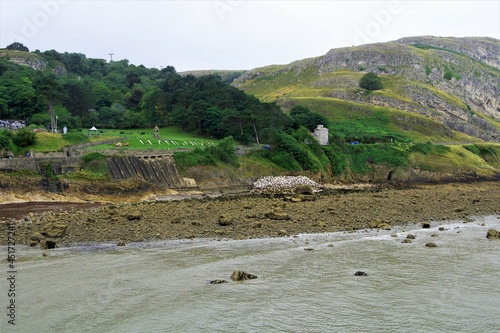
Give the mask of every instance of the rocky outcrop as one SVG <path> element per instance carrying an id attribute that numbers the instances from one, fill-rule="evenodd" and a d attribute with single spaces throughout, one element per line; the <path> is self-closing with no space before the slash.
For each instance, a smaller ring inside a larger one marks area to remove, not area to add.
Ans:
<path id="1" fill-rule="evenodd" d="M 498 231 L 494 229 L 489 229 L 487 232 L 486 238 L 491 239 L 500 239 L 500 231 Z"/>
<path id="2" fill-rule="evenodd" d="M 266 213 L 265 212 L 265 217 L 272 220 L 288 220 L 291 218 L 290 217 L 281 207 L 277 207 L 272 210 Z"/>
<path id="3" fill-rule="evenodd" d="M 240 281 L 252 279 L 256 279 L 257 277 L 256 275 L 250 274 L 243 271 L 241 271 L 237 270 L 233 272 L 231 276 L 231 280 L 236 281 Z"/>
<path id="4" fill-rule="evenodd" d="M 68 224 L 64 223 L 50 222 L 44 226 L 44 229 L 41 234 L 47 237 L 52 238 L 58 238 L 64 236 Z"/>
<path id="5" fill-rule="evenodd" d="M 218 224 L 222 226 L 228 226 L 233 224 L 234 219 L 232 215 L 226 214 L 222 214 L 218 219 Z"/>

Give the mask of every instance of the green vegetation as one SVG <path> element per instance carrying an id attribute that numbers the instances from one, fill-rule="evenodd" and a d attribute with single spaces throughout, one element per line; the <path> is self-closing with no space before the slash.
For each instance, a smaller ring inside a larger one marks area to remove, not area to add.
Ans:
<path id="1" fill-rule="evenodd" d="M 379 90 L 383 88 L 382 84 L 382 80 L 380 79 L 376 73 L 370 72 L 364 75 L 363 75 L 359 82 L 360 87 L 370 91 L 377 90 Z"/>
<path id="2" fill-rule="evenodd" d="M 227 137 L 220 141 L 217 145 L 203 148 L 197 147 L 193 151 L 185 152 L 175 152 L 174 156 L 177 166 L 181 171 L 194 166 L 203 165 L 205 166 L 210 165 L 215 166 L 219 162 L 226 163 L 235 167 L 239 167 L 239 162 L 236 153 L 235 143 L 232 137 Z"/>
<path id="3" fill-rule="evenodd" d="M 21 155 L 30 150 L 37 152 L 59 151 L 68 146 L 95 143 L 82 158 L 82 171 L 64 176 L 95 180 L 108 178 L 105 156 L 94 151 L 111 150 L 113 154 L 126 150 L 173 150 L 177 166 L 182 173 L 196 166 L 206 166 L 249 177 L 257 174 L 302 173 L 327 178 L 357 179 L 373 174 L 378 167 L 390 170 L 403 170 L 411 168 L 435 172 L 469 171 L 480 170 L 481 175 L 489 175 L 500 166 L 499 147 L 476 143 L 480 140 L 455 131 L 433 119 L 439 119 L 438 111 L 428 108 L 429 117 L 402 110 L 416 105 L 413 95 L 423 98 L 430 96 L 439 103 L 467 113 L 473 121 L 498 126 L 496 120 L 485 117 L 468 106 L 460 98 L 431 84 L 433 69 L 443 70 L 445 80 L 459 79 L 465 73 L 459 65 L 432 60 L 427 50 L 418 51 L 424 61 L 427 83 L 404 75 L 389 63 L 363 63 L 371 70 L 385 73 L 382 78 L 373 72 L 359 73 L 368 69 L 346 60 L 341 70 L 318 73 L 318 68 L 306 61 L 288 66 L 275 65 L 256 70 L 259 74 L 240 85 L 249 95 L 229 84 L 240 72 L 196 72 L 179 74 L 170 66 L 160 70 L 131 65 L 125 60 L 110 62 L 98 59 L 87 59 L 83 54 L 31 51 L 17 44 L 0 51 L 0 119 L 25 119 L 30 125 L 27 130 L 0 132 L 0 152 Z M 46 65 L 45 69 L 37 70 L 7 61 L 14 55 L 19 58 L 34 59 Z M 311 133 L 320 123 L 329 129 L 329 145 L 321 146 Z M 253 147 L 243 156 L 237 157 L 236 143 Z M 438 145 L 431 142 L 455 143 L 460 141 L 475 143 L 463 146 Z M 65 136 L 56 132 L 64 125 L 71 129 Z M 52 165 L 45 165 L 46 177 L 52 177 Z M 32 133 L 32 128 L 47 128 L 49 132 Z M 92 126 L 99 128 L 98 134 L 87 130 Z M 113 143 L 99 143 L 112 138 Z M 158 134 L 152 129 L 159 126 Z"/>
<path id="4" fill-rule="evenodd" d="M 28 52 L 18 45 L 14 45 L 8 49 L 0 50 L 0 119 L 22 119 L 33 125 L 46 128 L 51 132 L 58 130 L 64 126 L 71 128 L 87 128 L 130 129 L 175 126 L 200 137 L 215 139 L 233 136 L 235 140 L 247 143 L 258 143 L 260 137 L 269 131 L 284 129 L 290 121 L 277 105 L 264 103 L 236 88 L 216 74 L 196 77 L 192 75 L 180 76 L 172 66 L 161 69 L 130 65 L 127 60 L 114 61 L 109 63 L 101 59 L 87 59 L 84 54 L 70 53 L 59 53 L 55 50 Z M 27 59 L 34 58 L 42 64 L 38 70 L 9 61 L 9 57 L 15 53 L 16 57 Z"/>

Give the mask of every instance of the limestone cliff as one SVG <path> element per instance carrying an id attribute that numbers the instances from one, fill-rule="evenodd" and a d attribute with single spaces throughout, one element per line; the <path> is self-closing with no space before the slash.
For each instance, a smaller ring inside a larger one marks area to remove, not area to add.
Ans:
<path id="1" fill-rule="evenodd" d="M 246 72 L 235 81 L 234 85 L 264 100 L 277 102 L 284 106 L 293 106 L 299 98 L 310 97 L 330 98 L 388 107 L 422 115 L 446 126 L 450 129 L 488 141 L 500 141 L 500 41 L 492 38 L 458 38 L 412 37 L 386 43 L 369 44 L 355 47 L 333 49 L 323 56 L 297 61 L 287 65 L 263 67 Z M 383 78 L 384 89 L 370 94 L 365 93 L 358 87 L 359 77 L 368 72 L 374 72 Z"/>

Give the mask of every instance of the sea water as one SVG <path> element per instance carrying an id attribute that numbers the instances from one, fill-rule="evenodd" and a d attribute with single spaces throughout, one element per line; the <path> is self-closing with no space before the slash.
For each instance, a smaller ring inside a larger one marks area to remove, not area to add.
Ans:
<path id="1" fill-rule="evenodd" d="M 274 239 L 230 240 L 169 240 L 158 242 L 130 244 L 122 248 L 112 244 L 84 245 L 51 250 L 45 258 L 38 248 L 16 246 L 16 326 L 8 323 L 8 269 L 6 260 L 2 267 L 0 332 L 124 332 L 426 332 L 500 332 L 500 240 L 486 240 L 487 228 L 500 229 L 500 218 L 491 215 L 468 223 L 457 221 L 433 223 L 430 229 L 423 229 L 418 225 L 384 231 L 364 230 L 353 233 L 306 234 Z M 229 277 L 235 269 L 258 275 L 257 279 L 240 282 L 232 282 Z M 402 242 L 409 233 L 417 237 L 409 244 Z M 223 278 L 227 283 L 214 285 L 207 282 Z M 429 248 L 424 245 L 432 241 L 439 247 Z M 355 276 L 356 271 L 364 271 L 368 276 Z M 7 254 L 7 247 L 0 247 L 4 258 Z"/>

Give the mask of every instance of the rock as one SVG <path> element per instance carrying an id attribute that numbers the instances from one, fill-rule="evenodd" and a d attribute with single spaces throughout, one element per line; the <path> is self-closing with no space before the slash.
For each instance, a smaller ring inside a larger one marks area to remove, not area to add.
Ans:
<path id="1" fill-rule="evenodd" d="M 368 276 L 368 274 L 362 271 L 358 271 L 353 275 L 356 276 Z"/>
<path id="2" fill-rule="evenodd" d="M 56 243 L 52 241 L 43 239 L 45 240 L 40 241 L 40 248 L 43 250 L 52 249 L 56 248 Z"/>
<path id="3" fill-rule="evenodd" d="M 422 228 L 426 229 L 431 227 L 430 222 L 422 222 Z"/>
<path id="4" fill-rule="evenodd" d="M 410 240 L 412 240 L 416 239 L 416 236 L 412 234 L 408 234 L 406 238 Z"/>
<path id="5" fill-rule="evenodd" d="M 430 248 L 437 247 L 438 247 L 437 244 L 433 243 L 434 242 L 430 242 L 425 244 L 426 247 L 432 247 Z"/>
<path id="6" fill-rule="evenodd" d="M 277 207 L 271 211 L 266 213 L 265 216 L 267 218 L 274 220 L 289 220 L 290 218 L 288 214 L 281 208 L 279 207 Z"/>
<path id="7" fill-rule="evenodd" d="M 142 217 L 142 213 L 139 211 L 134 211 L 126 215 L 127 220 L 131 221 L 140 220 Z"/>
<path id="8" fill-rule="evenodd" d="M 30 237 L 30 240 L 38 243 L 45 238 L 42 234 L 37 232 L 33 232 Z"/>
<path id="9" fill-rule="evenodd" d="M 260 228 L 262 227 L 262 223 L 260 222 L 255 222 L 251 224 L 251 228 Z"/>
<path id="10" fill-rule="evenodd" d="M 219 279 L 214 279 L 216 280 L 212 280 L 208 281 L 208 284 L 219 284 L 228 283 L 228 281 L 227 280 Z"/>
<path id="11" fill-rule="evenodd" d="M 443 227 L 439 227 L 438 230 L 441 231 L 445 231 L 445 228 Z"/>
<path id="12" fill-rule="evenodd" d="M 407 238 L 403 240 L 402 243 L 412 243 L 412 240 L 408 238 Z"/>
<path id="13" fill-rule="evenodd" d="M 44 226 L 44 230 L 42 233 L 44 236 L 52 238 L 58 238 L 63 236 L 66 230 L 68 224 L 62 223 L 49 222 Z"/>
<path id="14" fill-rule="evenodd" d="M 390 224 L 386 223 L 382 223 L 378 225 L 377 228 L 383 230 L 391 230 L 392 228 L 392 226 Z"/>
<path id="15" fill-rule="evenodd" d="M 227 214 L 223 214 L 225 215 L 221 215 L 218 219 L 218 224 L 222 226 L 228 226 L 233 224 L 233 220 L 234 220 L 232 216 Z"/>
<path id="16" fill-rule="evenodd" d="M 296 194 L 313 195 L 314 193 L 312 187 L 308 185 L 304 184 L 299 184 L 301 185 L 297 185 L 294 192 Z"/>
<path id="17" fill-rule="evenodd" d="M 314 251 L 314 249 L 312 248 L 304 248 L 305 251 Z"/>
<path id="18" fill-rule="evenodd" d="M 241 281 L 251 279 L 256 279 L 257 277 L 258 276 L 254 275 L 241 271 L 237 270 L 232 273 L 231 278 L 234 281 Z"/>
<path id="19" fill-rule="evenodd" d="M 489 239 L 500 239 L 500 231 L 498 231 L 494 229 L 489 229 L 487 232 L 486 238 Z"/>
<path id="20" fill-rule="evenodd" d="M 119 247 L 124 246 L 126 245 L 125 241 L 121 240 L 117 243 L 117 246 L 121 246 Z"/>

